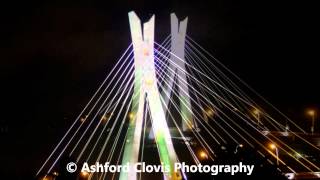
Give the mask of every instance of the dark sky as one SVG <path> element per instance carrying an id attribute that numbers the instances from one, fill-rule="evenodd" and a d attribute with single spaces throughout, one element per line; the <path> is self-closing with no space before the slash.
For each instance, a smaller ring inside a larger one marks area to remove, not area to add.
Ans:
<path id="1" fill-rule="evenodd" d="M 85 1 L 68 3 L 63 0 L 54 2 L 32 1 L 12 1 L 0 5 L 0 41 L 1 107 L 0 128 L 1 147 L 0 154 L 2 175 L 15 174 L 20 177 L 35 173 L 71 123 L 74 117 L 78 114 L 115 62 L 131 41 L 127 13 L 134 9 L 142 19 L 148 19 L 154 12 L 156 16 L 156 41 L 161 42 L 170 32 L 170 12 L 176 11 L 179 18 L 189 16 L 188 34 L 270 101 L 284 112 L 300 121 L 305 107 L 313 107 L 319 105 L 320 100 L 319 73 L 319 18 L 319 11 L 316 5 L 302 1 L 298 2 L 288 1 L 260 1 L 218 0 L 187 2 L 162 0 L 158 2 L 147 0 L 130 0 L 112 3 L 107 0 L 92 2 Z"/>

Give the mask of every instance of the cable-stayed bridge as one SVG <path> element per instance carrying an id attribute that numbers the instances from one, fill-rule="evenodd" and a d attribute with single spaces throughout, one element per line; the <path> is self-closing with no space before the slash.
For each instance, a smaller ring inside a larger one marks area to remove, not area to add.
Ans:
<path id="1" fill-rule="evenodd" d="M 266 164 L 273 165 L 280 174 L 287 174 L 293 177 L 303 172 L 317 174 L 320 170 L 320 162 L 317 156 L 320 150 L 319 144 L 313 142 L 307 137 L 308 133 L 266 100 L 194 40 L 187 35 L 187 28 L 188 18 L 180 22 L 175 14 L 171 14 L 171 34 L 160 43 L 156 42 L 154 38 L 155 26 L 155 16 L 151 17 L 149 21 L 142 23 L 134 12 L 129 12 L 129 19 L 132 42 L 124 52 L 90 100 L 58 143 L 38 171 L 36 175 L 44 179 L 58 179 L 62 174 L 63 160 L 72 161 L 79 166 L 85 162 L 92 164 L 99 162 L 108 162 L 114 165 L 128 165 L 129 171 L 92 173 L 76 171 L 73 175 L 75 179 L 148 179 L 156 177 L 160 179 L 188 179 L 193 175 L 182 171 L 175 171 L 174 164 L 183 162 L 196 165 L 203 164 L 214 164 L 225 159 L 236 158 L 240 161 L 248 162 L 241 153 L 251 152 L 254 160 L 258 157 L 265 160 Z M 152 174 L 136 172 L 134 164 L 140 162 L 149 162 L 149 164 L 161 164 L 167 168 L 165 172 Z"/>

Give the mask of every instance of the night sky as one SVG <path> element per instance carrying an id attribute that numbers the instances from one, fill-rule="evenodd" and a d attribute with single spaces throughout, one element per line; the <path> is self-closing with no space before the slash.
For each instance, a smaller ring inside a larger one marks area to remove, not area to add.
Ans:
<path id="1" fill-rule="evenodd" d="M 176 12 L 179 18 L 189 17 L 187 33 L 216 57 L 277 107 L 296 121 L 307 121 L 303 111 L 308 107 L 320 106 L 319 67 L 319 12 L 316 5 L 304 2 L 282 1 L 259 1 L 219 0 L 187 2 L 162 0 L 158 2 L 147 0 L 130 0 L 112 3 L 107 0 L 93 2 L 85 1 L 67 2 L 63 0 L 54 2 L 32 1 L 10 1 L 0 5 L 0 61 L 1 97 L 0 138 L 1 142 L 0 151 L 0 172 L 4 177 L 15 174 L 16 178 L 34 175 L 54 147 L 94 92 L 131 41 L 127 13 L 133 9 L 145 21 L 154 13 L 156 17 L 155 41 L 160 42 L 170 33 L 170 12 Z"/>

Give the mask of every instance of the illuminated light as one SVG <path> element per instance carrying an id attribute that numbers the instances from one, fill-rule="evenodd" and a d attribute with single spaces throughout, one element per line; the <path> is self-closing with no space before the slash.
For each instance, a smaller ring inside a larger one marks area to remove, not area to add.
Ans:
<path id="1" fill-rule="evenodd" d="M 238 148 L 243 148 L 243 144 L 238 144 L 235 149 L 234 153 L 235 155 L 238 151 Z"/>
<path id="2" fill-rule="evenodd" d="M 104 114 L 101 119 L 102 122 L 104 123 L 108 121 L 113 115 L 113 113 L 107 113 L 109 114 Z"/>
<path id="3" fill-rule="evenodd" d="M 48 180 L 50 179 L 46 176 L 48 175 L 44 176 L 44 177 L 40 179 L 43 180 Z"/>
<path id="4" fill-rule="evenodd" d="M 57 172 L 53 172 L 54 177 L 55 176 L 58 176 L 60 174 Z"/>
<path id="5" fill-rule="evenodd" d="M 286 173 L 285 176 L 290 180 L 295 178 L 295 174 L 293 173 Z"/>
<path id="6" fill-rule="evenodd" d="M 146 56 L 149 56 L 149 52 L 148 48 L 144 48 L 143 50 L 143 54 Z"/>
<path id="7" fill-rule="evenodd" d="M 199 155 L 201 159 L 208 159 L 208 154 L 207 156 L 206 152 L 202 151 L 200 151 Z"/>
<path id="8" fill-rule="evenodd" d="M 259 126 L 260 122 L 260 113 L 261 113 L 258 109 L 254 109 L 253 112 L 254 115 L 257 121 L 257 125 Z"/>
<path id="9" fill-rule="evenodd" d="M 302 158 L 302 155 L 300 153 L 296 152 L 295 154 L 296 158 L 299 158 L 297 159 Z"/>
<path id="10" fill-rule="evenodd" d="M 213 117 L 214 115 L 214 111 L 210 108 L 211 109 L 207 109 L 206 112 L 207 116 L 209 117 Z"/>
<path id="11" fill-rule="evenodd" d="M 315 115 L 315 110 L 308 110 L 307 113 L 308 115 L 313 116 Z"/>
<path id="12" fill-rule="evenodd" d="M 101 120 L 102 122 L 106 122 L 108 119 L 106 115 L 105 115 L 103 116 L 102 116 Z"/>
<path id="13" fill-rule="evenodd" d="M 145 81 L 146 85 L 150 86 L 153 85 L 154 80 L 151 78 L 147 78 Z"/>
<path id="14" fill-rule="evenodd" d="M 88 115 L 84 115 L 86 116 L 80 118 L 80 122 L 84 122 L 88 117 Z"/>
<path id="15" fill-rule="evenodd" d="M 80 122 L 84 122 L 85 120 L 85 118 L 80 118 Z"/>
<path id="16" fill-rule="evenodd" d="M 39 180 L 52 180 L 57 178 L 55 177 L 59 176 L 54 174 L 58 172 L 53 172 L 52 174 L 48 175 L 48 174 L 41 177 L 40 178 Z"/>
<path id="17" fill-rule="evenodd" d="M 313 135 L 314 134 L 315 126 L 315 119 L 316 111 L 312 109 L 311 109 L 307 111 L 307 113 L 310 117 L 311 116 L 312 123 L 311 128 L 311 134 Z"/>
<path id="18" fill-rule="evenodd" d="M 282 135 L 285 136 L 289 136 L 289 134 L 286 130 L 285 132 L 281 132 Z"/>
<path id="19" fill-rule="evenodd" d="M 87 178 L 89 175 L 89 173 L 85 171 L 84 171 L 80 173 L 80 176 L 83 178 Z"/>
<path id="20" fill-rule="evenodd" d="M 260 111 L 258 109 L 254 109 L 253 112 L 253 114 L 258 115 L 260 114 Z"/>
<path id="21" fill-rule="evenodd" d="M 276 155 L 277 165 L 279 165 L 279 154 L 277 146 L 273 143 L 270 143 L 269 146 L 270 149 L 275 150 Z"/>
<path id="22" fill-rule="evenodd" d="M 128 115 L 129 119 L 132 120 L 134 119 L 134 113 L 130 112 Z"/>
<path id="23" fill-rule="evenodd" d="M 272 150 L 276 149 L 276 145 L 272 143 L 270 144 L 269 145 L 270 149 L 274 149 Z"/>

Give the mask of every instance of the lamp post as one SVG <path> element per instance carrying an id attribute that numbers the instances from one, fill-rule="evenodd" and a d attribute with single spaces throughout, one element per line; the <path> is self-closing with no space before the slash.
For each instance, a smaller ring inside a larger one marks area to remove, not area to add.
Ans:
<path id="1" fill-rule="evenodd" d="M 314 130 L 315 118 L 315 113 L 316 115 L 315 110 L 310 110 L 306 113 L 309 113 L 307 114 L 311 116 L 312 123 L 311 128 L 311 134 L 313 135 L 314 134 Z"/>
<path id="2" fill-rule="evenodd" d="M 199 153 L 199 157 L 203 160 L 209 159 L 208 158 L 208 156 L 206 152 L 204 151 L 200 151 Z"/>
<path id="3" fill-rule="evenodd" d="M 259 127 L 260 123 L 260 111 L 257 109 L 255 109 L 254 108 L 253 113 L 255 116 L 257 120 L 257 124 Z"/>
<path id="4" fill-rule="evenodd" d="M 269 145 L 270 149 L 275 150 L 276 154 L 276 158 L 277 162 L 276 160 L 278 166 L 279 164 L 279 155 L 277 146 L 274 144 L 272 143 Z"/>
<path id="5" fill-rule="evenodd" d="M 235 149 L 234 153 L 235 155 L 238 151 L 239 146 L 241 149 L 243 146 L 243 144 L 238 144 Z"/>

